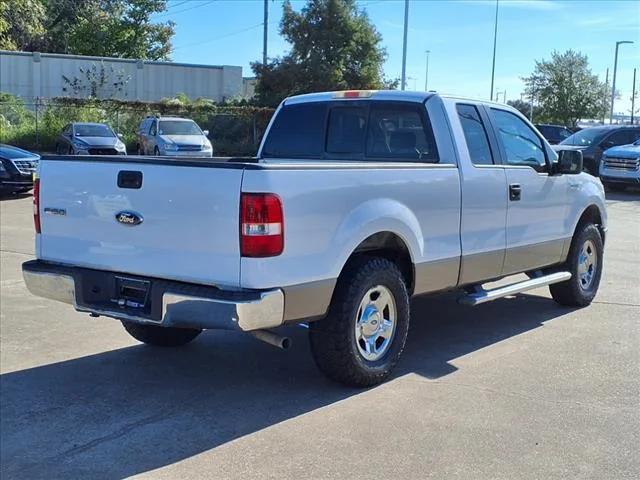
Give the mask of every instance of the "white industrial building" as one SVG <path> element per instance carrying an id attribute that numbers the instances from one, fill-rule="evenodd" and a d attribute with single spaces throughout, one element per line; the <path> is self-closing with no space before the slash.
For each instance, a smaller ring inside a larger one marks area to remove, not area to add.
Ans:
<path id="1" fill-rule="evenodd" d="M 109 81 L 98 92 L 97 97 L 119 98 L 124 100 L 157 101 L 183 93 L 192 99 L 207 98 L 218 102 L 243 95 L 242 66 L 213 66 L 128 59 L 0 50 L 0 91 L 22 97 L 26 102 L 38 98 L 48 98 L 66 96 L 87 96 L 88 94 L 70 92 L 69 83 L 63 78 L 72 79 L 78 78 L 82 81 L 84 77 L 80 69 L 89 69 L 94 65 L 113 78 L 109 79 L 113 83 L 123 78 L 123 85 L 117 88 L 109 87 Z"/>

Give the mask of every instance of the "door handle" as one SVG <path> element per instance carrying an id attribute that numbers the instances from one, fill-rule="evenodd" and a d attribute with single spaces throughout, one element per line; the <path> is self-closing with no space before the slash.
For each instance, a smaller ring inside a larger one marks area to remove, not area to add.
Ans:
<path id="1" fill-rule="evenodd" d="M 519 201 L 521 198 L 521 185 L 519 184 L 510 184 L 509 187 L 509 199 L 512 201 Z"/>

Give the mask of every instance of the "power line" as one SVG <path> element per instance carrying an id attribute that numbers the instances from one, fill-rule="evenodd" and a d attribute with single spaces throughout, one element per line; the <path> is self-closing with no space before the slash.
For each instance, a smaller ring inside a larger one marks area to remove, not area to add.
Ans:
<path id="1" fill-rule="evenodd" d="M 168 5 L 166 9 L 168 10 L 174 8 L 175 8 L 184 4 L 188 2 L 190 0 L 184 0 L 174 4 Z"/>
<path id="2" fill-rule="evenodd" d="M 168 12 L 157 16 L 154 18 L 162 18 L 167 16 L 174 15 L 191 10 L 202 7 L 206 6 L 215 2 L 217 0 L 211 0 L 195 5 L 173 12 Z"/>
<path id="3" fill-rule="evenodd" d="M 235 35 L 249 31 L 263 26 L 263 22 L 244 28 L 240 30 L 235 31 L 213 38 L 201 41 L 183 45 L 178 46 L 174 48 L 174 50 L 199 45 L 216 41 Z M 278 22 L 270 22 L 271 25 Z"/>

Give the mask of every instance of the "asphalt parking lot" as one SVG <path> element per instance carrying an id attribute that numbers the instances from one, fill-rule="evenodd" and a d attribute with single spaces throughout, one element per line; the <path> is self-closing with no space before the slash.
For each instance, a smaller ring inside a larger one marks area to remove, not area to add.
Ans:
<path id="1" fill-rule="evenodd" d="M 543 289 L 473 308 L 456 305 L 449 294 L 414 300 L 408 347 L 395 375 L 387 384 L 368 390 L 345 389 L 326 380 L 313 365 L 304 328 L 290 328 L 294 347 L 285 353 L 237 332 L 207 332 L 188 347 L 172 350 L 153 349 L 139 344 L 127 335 L 117 321 L 77 313 L 67 306 L 31 296 L 24 288 L 19 265 L 34 255 L 30 196 L 0 200 L 1 253 L 0 328 L 0 473 L 2 478 L 120 478 L 138 475 L 150 478 L 382 478 L 543 479 L 556 478 L 631 479 L 640 477 L 640 210 L 640 192 L 610 195 L 608 206 L 610 221 L 605 256 L 605 269 L 599 295 L 589 308 L 574 310 L 557 306 Z"/>

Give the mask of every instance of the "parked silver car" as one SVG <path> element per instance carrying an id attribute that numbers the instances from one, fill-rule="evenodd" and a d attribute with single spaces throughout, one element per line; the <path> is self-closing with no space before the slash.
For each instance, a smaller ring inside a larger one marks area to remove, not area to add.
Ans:
<path id="1" fill-rule="evenodd" d="M 162 117 L 148 116 L 141 122 L 137 132 L 137 155 L 174 156 L 203 157 L 212 157 L 212 146 L 207 136 L 209 134 L 208 130 L 202 130 L 193 120 L 176 117 Z"/>
<path id="2" fill-rule="evenodd" d="M 116 134 L 110 126 L 100 123 L 83 123 L 75 122 L 66 125 L 59 136 L 56 143 L 56 154 L 84 155 L 126 155 L 126 147 L 121 138 L 122 134 Z"/>

